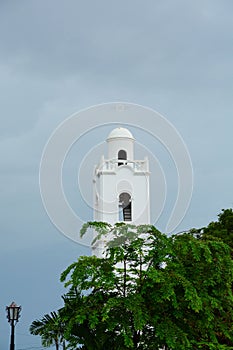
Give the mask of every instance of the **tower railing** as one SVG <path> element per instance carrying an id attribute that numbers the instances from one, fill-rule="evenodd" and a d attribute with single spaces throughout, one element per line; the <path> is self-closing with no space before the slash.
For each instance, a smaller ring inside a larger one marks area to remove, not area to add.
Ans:
<path id="1" fill-rule="evenodd" d="M 144 160 L 128 160 L 118 159 L 102 159 L 101 163 L 96 167 L 96 174 L 103 171 L 111 171 L 109 172 L 115 171 L 120 167 L 124 166 L 128 166 L 132 168 L 135 172 L 147 172 L 149 171 L 149 167 L 148 160 L 146 157 Z"/>

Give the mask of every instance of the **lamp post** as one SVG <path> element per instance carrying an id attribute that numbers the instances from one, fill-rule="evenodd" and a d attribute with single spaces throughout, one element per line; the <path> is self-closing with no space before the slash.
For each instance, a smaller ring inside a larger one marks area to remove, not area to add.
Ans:
<path id="1" fill-rule="evenodd" d="M 11 337 L 10 346 L 10 350 L 14 350 L 15 345 L 14 342 L 14 331 L 16 323 L 17 323 L 20 316 L 21 306 L 17 306 L 15 302 L 13 302 L 8 306 L 6 306 L 7 316 L 8 322 L 10 323 L 11 327 Z"/>

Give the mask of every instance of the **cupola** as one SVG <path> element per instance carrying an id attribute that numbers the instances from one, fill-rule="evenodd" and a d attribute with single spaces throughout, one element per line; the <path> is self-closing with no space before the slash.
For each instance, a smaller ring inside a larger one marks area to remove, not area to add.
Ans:
<path id="1" fill-rule="evenodd" d="M 127 129 L 122 127 L 118 127 L 118 128 L 113 129 L 110 133 L 107 139 L 108 147 L 108 158 L 110 159 L 129 160 L 133 161 L 134 159 L 134 142 L 135 140 L 131 132 Z"/>

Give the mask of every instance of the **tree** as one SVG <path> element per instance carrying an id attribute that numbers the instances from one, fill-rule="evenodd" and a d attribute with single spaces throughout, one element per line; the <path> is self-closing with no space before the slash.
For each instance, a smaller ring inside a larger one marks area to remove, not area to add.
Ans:
<path id="1" fill-rule="evenodd" d="M 232 208 L 228 209 L 222 209 L 221 213 L 218 216 L 218 221 L 214 222 L 211 222 L 208 226 L 203 228 L 200 230 L 202 234 L 202 238 L 208 237 L 212 237 L 220 239 L 225 243 L 229 245 L 232 251 L 231 253 L 233 259 L 233 212 Z"/>
<path id="2" fill-rule="evenodd" d="M 194 229 L 190 231 L 195 232 L 198 239 L 204 240 L 218 240 L 222 241 L 229 246 L 231 253 L 231 257 L 233 261 L 233 212 L 232 208 L 228 209 L 222 209 L 221 213 L 218 216 L 218 220 L 210 223 L 207 227 L 203 227 L 199 229 Z M 227 346 L 233 346 L 233 341 L 227 337 L 224 336 L 224 334 L 220 332 L 218 335 L 219 341 Z M 226 318 L 224 321 L 225 324 L 231 322 L 231 318 Z M 233 282 L 231 287 L 233 292 Z M 218 316 L 218 312 L 215 316 L 217 318 Z"/>
<path id="3" fill-rule="evenodd" d="M 61 280 L 70 291 L 63 297 L 64 305 L 61 314 L 66 326 L 65 336 L 72 348 L 77 348 L 77 344 L 83 344 L 83 349 L 93 350 L 106 349 L 142 349 L 174 349 L 178 350 L 195 349 L 233 349 L 233 331 L 232 327 L 233 315 L 233 300 L 231 287 L 233 279 L 233 264 L 228 246 L 219 240 L 207 239 L 198 239 L 196 235 L 191 232 L 170 237 L 162 234 L 154 227 L 150 225 L 142 225 L 138 226 L 122 224 L 117 224 L 113 227 L 108 224 L 93 222 L 85 225 L 80 234 L 85 234 L 88 227 L 94 227 L 99 234 L 97 239 L 103 234 L 110 231 L 113 238 L 109 244 L 105 258 L 100 259 L 93 256 L 80 258 L 62 273 Z"/>
<path id="4" fill-rule="evenodd" d="M 63 348 L 63 350 L 65 350 L 64 327 L 64 323 L 61 318 L 59 313 L 55 312 L 52 312 L 49 314 L 44 315 L 42 319 L 33 321 L 31 325 L 29 330 L 31 334 L 36 335 L 40 335 L 41 337 L 42 346 L 47 347 L 51 347 L 49 346 L 54 345 L 56 346 L 56 350 L 59 350 L 59 345 L 62 344 Z"/>
<path id="5" fill-rule="evenodd" d="M 96 299 L 94 302 L 90 300 L 89 304 L 87 304 L 85 296 L 81 295 L 81 293 L 77 291 L 71 291 L 64 296 L 63 295 L 64 304 L 64 308 L 60 311 L 66 324 L 66 330 L 64 334 L 69 344 L 69 347 L 75 349 L 77 348 L 77 344 L 82 344 L 83 345 L 81 349 L 90 350 L 113 349 L 112 344 L 115 338 L 115 334 L 109 330 L 106 331 L 107 327 L 106 322 L 103 321 L 96 324 L 90 323 L 87 319 L 87 314 L 91 320 L 92 313 L 94 319 L 94 313 L 96 313 L 95 307 L 97 307 Z M 119 343 L 117 346 L 115 345 L 114 349 L 120 350 L 124 348 L 120 345 L 124 345 Z M 101 307 L 101 303 L 99 301 L 99 307 Z"/>

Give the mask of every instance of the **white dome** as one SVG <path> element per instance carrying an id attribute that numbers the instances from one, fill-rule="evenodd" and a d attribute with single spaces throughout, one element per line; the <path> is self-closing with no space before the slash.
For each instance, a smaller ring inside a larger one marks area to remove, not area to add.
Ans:
<path id="1" fill-rule="evenodd" d="M 119 127 L 114 129 L 113 129 L 108 136 L 107 140 L 111 139 L 120 138 L 125 138 L 134 140 L 133 136 L 129 130 L 125 128 Z"/>

